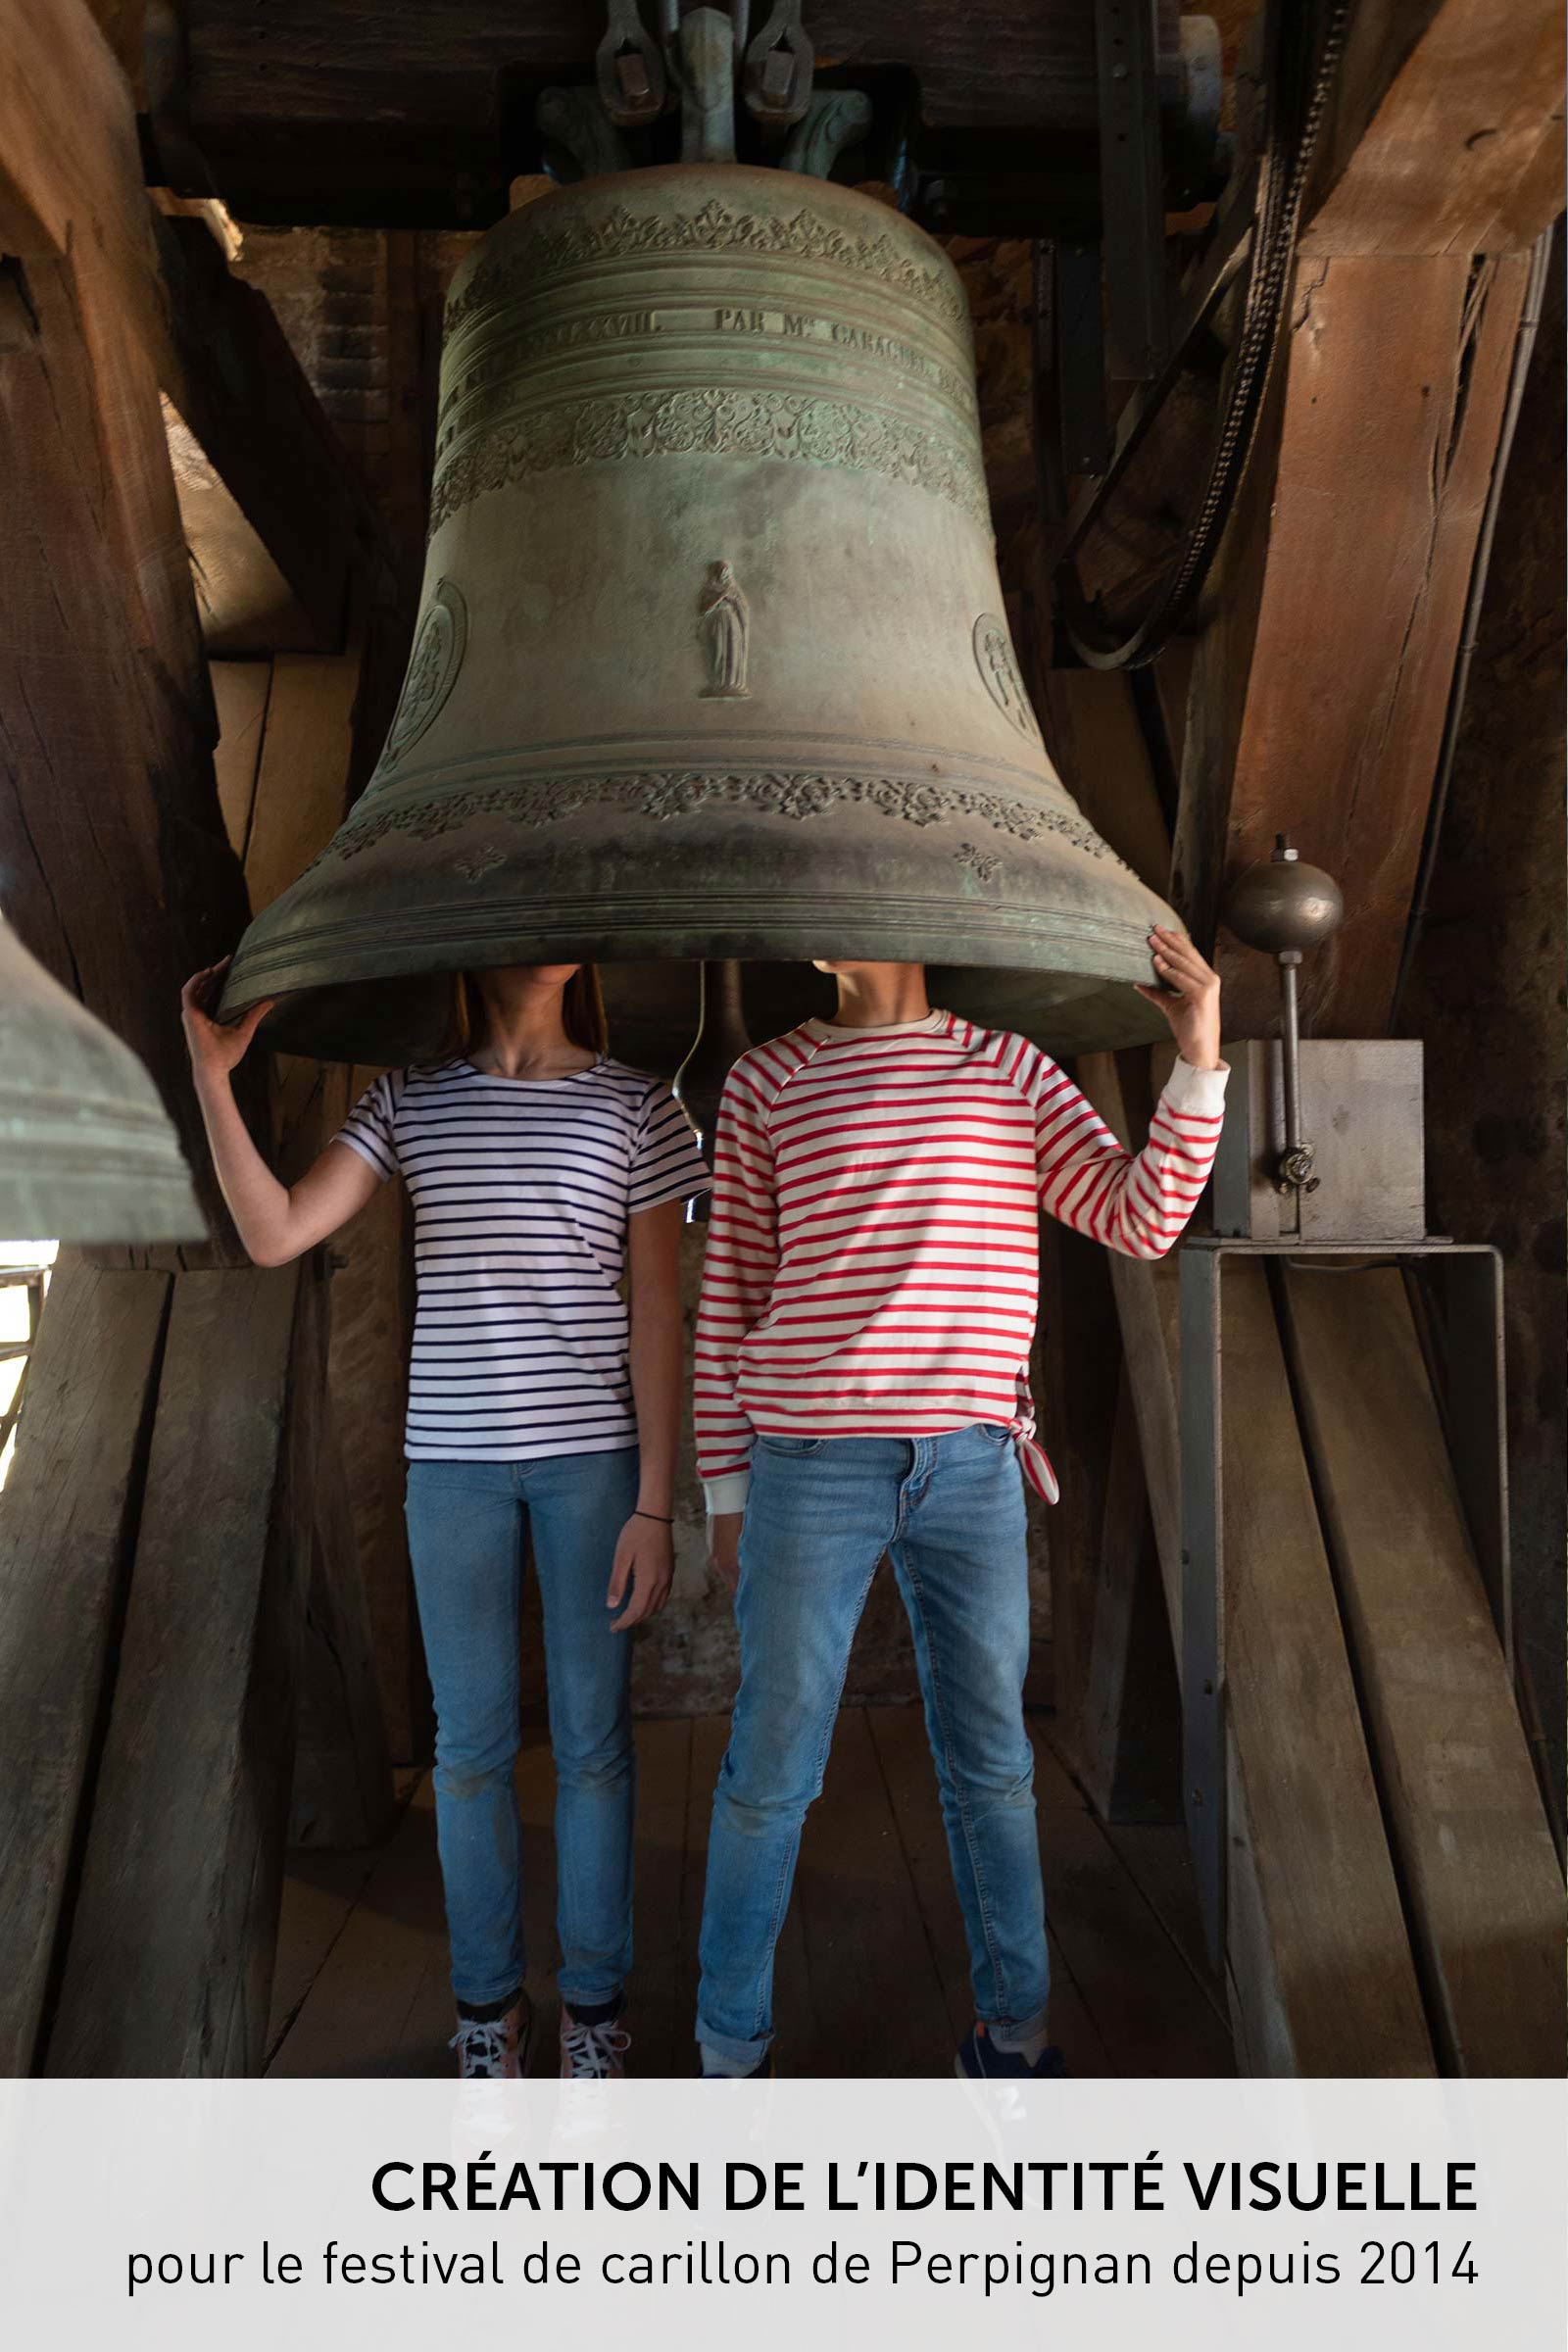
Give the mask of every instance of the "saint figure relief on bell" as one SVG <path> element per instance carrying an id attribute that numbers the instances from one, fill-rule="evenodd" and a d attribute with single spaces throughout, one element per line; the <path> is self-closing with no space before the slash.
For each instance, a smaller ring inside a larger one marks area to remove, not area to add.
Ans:
<path id="1" fill-rule="evenodd" d="M 748 695 L 747 674 L 750 607 L 728 561 L 716 561 L 710 564 L 701 592 L 700 614 L 708 652 L 709 682 L 702 690 L 704 699 L 742 699 Z"/>

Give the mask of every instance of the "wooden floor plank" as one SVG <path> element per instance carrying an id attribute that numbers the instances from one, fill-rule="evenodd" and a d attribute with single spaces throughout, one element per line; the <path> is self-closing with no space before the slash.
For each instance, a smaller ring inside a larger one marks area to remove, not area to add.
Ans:
<path id="1" fill-rule="evenodd" d="M 868 1727 L 885 1780 L 946 2007 L 950 2047 L 955 2050 L 973 2021 L 973 2003 L 969 1956 L 952 1873 L 923 1716 L 919 1707 L 867 1710 Z M 1047 1918 L 1052 1974 L 1050 2031 L 1072 2075 L 1098 2078 L 1117 2072 Z M 1050 1855 L 1042 1858 L 1049 1886 Z"/>
<path id="2" fill-rule="evenodd" d="M 1562 1883 L 1503 1654 L 1490 1614 L 1401 1272 L 1378 1266 L 1347 1275 L 1287 1266 L 1282 1283 L 1301 1406 L 1385 1807 L 1444 2068 L 1483 2076 L 1544 2076 L 1563 2072 Z"/>
<path id="3" fill-rule="evenodd" d="M 808 1824 L 796 1892 L 779 1948 L 774 2001 L 780 2068 L 793 2075 L 946 2075 L 970 2012 L 968 1964 L 920 1711 L 907 1707 L 844 1710 L 825 1789 Z M 1041 1738 L 1037 1783 L 1054 1975 L 1053 2030 L 1075 2075 L 1229 2073 L 1227 2035 L 1152 1898 L 1135 1884 L 1140 1841 L 1165 1833 L 1130 1831 L 1132 1863 L 1121 1856 Z M 452 2010 L 430 1786 L 426 1776 L 310 1982 L 270 2070 L 279 2074 L 445 2074 Z M 638 1726 L 641 1777 L 633 2072 L 689 2074 L 709 1819 L 728 1720 L 714 1716 Z M 555 2069 L 553 1788 L 543 1730 L 527 1735 L 517 1776 L 524 1841 L 524 1918 L 539 2023 L 532 2072 Z M 303 1967 L 303 1896 L 290 1880 L 295 1973 Z M 1176 1908 L 1181 1874 L 1162 1852 L 1163 1904 Z"/>
<path id="4" fill-rule="evenodd" d="M 1172 1940 L 1073 1783 L 1069 1780 L 1037 1725 L 1033 1725 L 1036 1749 L 1036 1791 L 1047 1873 L 1048 1907 L 1063 1953 L 1120 2074 L 1159 2077 L 1219 2077 L 1235 2072 L 1229 2034 Z"/>
<path id="5" fill-rule="evenodd" d="M 1102 1820 L 1091 1799 L 1089 1808 L 1105 1839 L 1151 1906 L 1219 2019 L 1228 2020 L 1225 1989 L 1211 1967 L 1204 1939 L 1186 1827 L 1177 1824 L 1108 1823 Z M 1073 1778 L 1054 1723 L 1047 1718 L 1038 1726 L 1060 1766 Z"/>
<path id="6" fill-rule="evenodd" d="M 682 1876 L 685 1862 L 692 1749 L 692 1724 L 689 1718 L 639 1722 L 637 1729 L 639 1784 L 635 1883 L 634 1960 L 629 2002 L 629 2025 L 633 2045 L 631 2062 L 638 2073 L 661 2077 L 688 2073 L 691 2063 L 691 1991 L 682 1972 Z"/>
<path id="7" fill-rule="evenodd" d="M 267 2044 L 269 2064 L 274 2058 L 376 1868 L 382 1848 L 374 1846 L 354 1851 L 292 1852 L 285 1869 Z"/>
<path id="8" fill-rule="evenodd" d="M 1269 1952 L 1245 1954 L 1231 1936 L 1231 1969 L 1240 1988 L 1255 1982 L 1285 2006 L 1281 2019 L 1248 2021 L 1249 2043 L 1289 2054 L 1290 2072 L 1304 2076 L 1422 2076 L 1435 2066 L 1314 1494 L 1265 1267 L 1244 1259 L 1225 1273 L 1222 1313 L 1226 1705 L 1245 1806 L 1245 1826 L 1229 1819 L 1232 1879 L 1248 1846 L 1259 1877 L 1256 1904 L 1232 1902 L 1232 1928 L 1253 1923 L 1265 1935 Z"/>
<path id="9" fill-rule="evenodd" d="M 865 1709 L 841 1710 L 828 1766 L 824 1794 L 807 1820 L 794 1899 L 804 1930 L 816 2025 L 809 2065 L 792 2064 L 789 2071 L 824 2075 L 942 2076 L 952 2070 L 952 2046 L 947 2005 L 885 1783 L 877 1762 Z"/>
<path id="10" fill-rule="evenodd" d="M 517 1766 L 516 1783 L 521 1835 L 521 1901 L 528 1986 L 535 2022 L 530 2068 L 531 2075 L 555 2075 L 559 2066 L 559 2009 L 556 1988 L 559 1946 L 556 1929 L 557 1884 L 554 1828 L 555 1779 L 547 1730 L 541 1725 L 526 1727 Z"/>
<path id="11" fill-rule="evenodd" d="M 678 2076 L 695 2068 L 695 2006 L 700 1977 L 699 1946 L 708 1844 L 714 1788 L 728 1737 L 729 1717 L 717 1714 L 693 1719 L 682 1886 L 679 1960 L 680 1994 L 673 2070 Z M 790 1904 L 776 1953 L 773 2011 L 780 2065 L 791 2071 L 814 2071 L 802 2057 L 815 2047 L 815 2016 L 810 1970 L 800 1904 Z"/>
<path id="12" fill-rule="evenodd" d="M 419 1784 L 269 2068 L 269 2074 L 293 2078 L 364 2076 L 389 2078 L 447 2071 L 444 2054 L 406 2045 L 406 2029 L 432 1965 L 445 1974 L 445 1915 L 435 1846 L 433 1796 L 427 1775 Z"/>

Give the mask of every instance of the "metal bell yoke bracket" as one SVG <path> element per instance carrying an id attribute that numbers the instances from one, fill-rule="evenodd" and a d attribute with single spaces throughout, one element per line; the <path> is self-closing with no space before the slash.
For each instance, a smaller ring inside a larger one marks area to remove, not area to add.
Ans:
<path id="1" fill-rule="evenodd" d="M 814 49 L 802 24 L 802 0 L 776 0 L 768 17 L 748 47 L 744 38 L 749 11 L 745 0 L 738 0 L 731 12 L 736 20 L 736 50 L 744 50 L 742 92 L 748 111 L 765 131 L 784 131 L 804 120 L 811 98 L 814 65 Z"/>
<path id="2" fill-rule="evenodd" d="M 637 127 L 655 121 L 665 111 L 671 96 L 662 49 L 643 25 L 638 0 L 608 0 L 607 27 L 596 56 L 596 75 L 601 102 L 611 122 L 619 128 Z"/>
<path id="3" fill-rule="evenodd" d="M 771 145 L 806 120 L 813 102 L 814 47 L 802 23 L 802 0 L 777 0 L 755 36 L 751 36 L 751 0 L 731 0 L 727 12 L 704 7 L 683 15 L 679 0 L 661 0 L 658 37 L 644 24 L 639 0 L 607 0 L 607 26 L 596 55 L 597 93 L 606 118 L 618 130 L 651 125 L 678 103 L 687 122 L 686 160 L 718 160 L 713 147 L 727 145 L 713 123 L 716 110 L 733 104 L 737 67 L 742 100 Z M 713 38 L 727 17 L 728 42 Z"/>

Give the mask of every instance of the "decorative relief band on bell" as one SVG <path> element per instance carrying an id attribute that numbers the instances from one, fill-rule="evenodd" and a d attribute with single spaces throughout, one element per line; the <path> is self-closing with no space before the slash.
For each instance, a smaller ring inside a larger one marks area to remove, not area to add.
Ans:
<path id="1" fill-rule="evenodd" d="M 675 455 L 768 457 L 874 472 L 942 498 L 989 528 L 990 515 L 985 484 L 975 459 L 919 427 L 856 404 L 800 393 L 706 389 L 656 391 L 556 402 L 462 446 L 438 472 L 431 497 L 430 534 L 477 497 L 552 470 L 592 464 Z"/>
<path id="2" fill-rule="evenodd" d="M 1090 856 L 1130 871 L 1072 806 L 1057 808 L 994 792 L 901 776 L 813 771 L 709 769 L 688 768 L 535 777 L 514 783 L 449 790 L 439 797 L 376 808 L 356 824 L 353 817 L 307 872 L 329 860 L 345 861 L 394 833 L 417 842 L 439 838 L 480 817 L 499 817 L 528 828 L 559 822 L 592 806 L 662 821 L 693 815 L 719 807 L 737 807 L 799 821 L 850 804 L 868 808 L 920 827 L 962 816 L 1028 843 L 1054 834 Z"/>
<path id="3" fill-rule="evenodd" d="M 956 862 L 970 869 L 982 885 L 988 885 L 998 879 L 1002 866 L 1002 859 L 999 854 L 983 850 L 968 841 L 959 844 L 954 855 Z"/>
<path id="4" fill-rule="evenodd" d="M 519 386 L 545 360 L 581 357 L 596 361 L 609 344 L 626 351 L 634 364 L 659 363 L 661 352 L 696 346 L 710 349 L 714 340 L 772 358 L 777 345 L 839 362 L 878 364 L 905 388 L 916 387 L 946 404 L 957 425 L 979 435 L 978 408 L 971 378 L 906 340 L 852 320 L 806 310 L 753 305 L 666 304 L 556 319 L 534 318 L 483 346 L 462 370 L 444 373 L 436 444 L 437 460 L 464 434 L 493 427 L 517 410 Z"/>
<path id="5" fill-rule="evenodd" d="M 825 264 L 855 270 L 928 308 L 955 327 L 967 327 L 967 306 L 957 277 L 921 264 L 887 232 L 857 234 L 805 209 L 784 219 L 739 210 L 713 196 L 694 214 L 634 214 L 621 204 L 597 219 L 577 212 L 552 229 L 543 206 L 522 216 L 528 227 L 502 261 L 477 267 L 467 285 L 447 304 L 444 331 L 449 338 L 476 312 L 531 294 L 554 275 L 598 262 L 615 262 L 643 255 L 736 252 Z"/>

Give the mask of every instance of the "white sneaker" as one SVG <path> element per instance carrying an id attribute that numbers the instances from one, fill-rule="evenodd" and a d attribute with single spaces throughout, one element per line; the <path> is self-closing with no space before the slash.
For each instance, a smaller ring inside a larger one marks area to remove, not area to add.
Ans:
<path id="1" fill-rule="evenodd" d="M 621 2017 L 592 2025 L 577 2023 L 564 2003 L 560 2017 L 561 2080 L 602 2082 L 625 2077 L 624 2059 L 631 2042 Z"/>
<path id="2" fill-rule="evenodd" d="M 483 2021 L 459 2017 L 458 2029 L 448 2044 L 459 2052 L 459 2079 L 517 2079 L 525 2075 L 532 2029 L 532 2009 L 525 1994 L 498 2019 Z"/>

